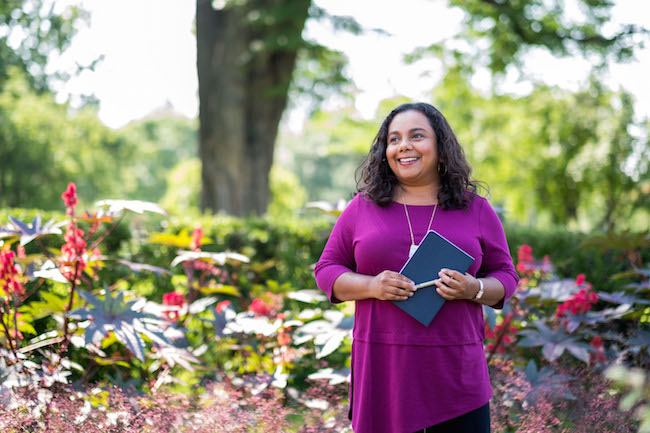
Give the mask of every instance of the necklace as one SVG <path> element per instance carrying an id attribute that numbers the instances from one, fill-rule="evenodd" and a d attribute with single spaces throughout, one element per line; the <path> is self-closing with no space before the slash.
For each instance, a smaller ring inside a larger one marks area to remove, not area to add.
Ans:
<path id="1" fill-rule="evenodd" d="M 402 198 L 402 203 L 404 207 L 405 212 L 409 228 L 412 243 L 409 250 L 409 258 L 413 256 L 419 245 L 415 244 L 414 234 L 412 228 L 408 211 L 407 206 L 404 199 L 403 194 L 401 194 Z M 428 227 L 426 233 L 428 233 L 431 228 L 432 224 L 437 208 L 438 203 L 436 203 L 433 210 Z"/>

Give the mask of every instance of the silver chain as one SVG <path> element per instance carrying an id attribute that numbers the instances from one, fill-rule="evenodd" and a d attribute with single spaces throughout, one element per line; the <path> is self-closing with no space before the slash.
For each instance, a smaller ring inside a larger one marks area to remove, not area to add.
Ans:
<path id="1" fill-rule="evenodd" d="M 414 235 L 407 208 L 404 197 L 402 192 L 400 190 L 400 196 L 401 194 L 402 201 L 407 219 L 408 224 L 411 238 L 412 242 L 412 245 L 415 245 Z M 428 232 L 431 228 L 434 217 L 437 209 L 438 203 L 436 203 L 433 210 L 428 227 L 426 232 L 429 233 Z"/>

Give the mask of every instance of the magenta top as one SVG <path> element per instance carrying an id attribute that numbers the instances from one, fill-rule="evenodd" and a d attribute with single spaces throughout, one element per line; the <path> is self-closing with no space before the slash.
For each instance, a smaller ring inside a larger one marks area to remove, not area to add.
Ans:
<path id="1" fill-rule="evenodd" d="M 469 301 L 447 301 L 427 328 L 389 301 L 367 299 L 355 302 L 350 399 L 352 425 L 356 433 L 409 433 L 463 414 L 482 406 L 490 400 L 491 392 L 483 348 L 484 326 L 482 305 Z M 333 284 L 342 273 L 350 271 L 373 276 L 385 270 L 399 271 L 407 260 L 411 239 L 403 205 L 395 202 L 386 207 L 380 207 L 359 194 L 353 199 L 337 221 L 315 270 L 318 285 L 333 302 L 341 302 L 332 295 Z M 494 308 L 501 308 L 517 287 L 518 276 L 514 268 L 500 220 L 486 199 L 475 195 L 466 209 L 456 210 L 437 209 L 432 228 L 476 259 L 467 272 L 478 277 L 496 277 L 505 287 L 505 298 Z M 416 242 L 420 242 L 426 231 L 433 207 L 409 205 L 408 209 Z"/>

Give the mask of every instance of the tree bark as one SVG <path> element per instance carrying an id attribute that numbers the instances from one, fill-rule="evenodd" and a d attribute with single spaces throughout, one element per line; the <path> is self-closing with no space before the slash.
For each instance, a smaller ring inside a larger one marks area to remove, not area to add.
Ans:
<path id="1" fill-rule="evenodd" d="M 200 107 L 199 153 L 202 163 L 201 209 L 205 211 L 224 212 L 237 216 L 260 215 L 266 211 L 269 199 L 269 174 L 273 158 L 274 145 L 280 120 L 287 103 L 288 91 L 299 45 L 291 41 L 301 41 L 301 33 L 308 15 L 310 0 L 250 0 L 242 5 L 229 5 L 219 10 L 214 9 L 210 0 L 197 0 L 197 61 Z M 276 20 L 274 24 L 260 24 L 251 18 L 251 13 L 275 5 L 286 9 L 289 3 L 292 15 L 289 20 Z M 271 36 L 286 43 L 268 43 Z"/>

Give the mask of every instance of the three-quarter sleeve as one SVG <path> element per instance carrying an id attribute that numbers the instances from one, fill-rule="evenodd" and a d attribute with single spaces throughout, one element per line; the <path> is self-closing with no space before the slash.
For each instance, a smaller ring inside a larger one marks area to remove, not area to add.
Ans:
<path id="1" fill-rule="evenodd" d="M 478 277 L 493 277 L 498 279 L 503 285 L 505 292 L 504 298 L 498 303 L 492 306 L 493 308 L 502 309 L 507 299 L 513 295 L 516 290 L 519 279 L 518 275 L 513 264 L 503 227 L 496 213 L 486 200 L 482 200 L 479 216 L 479 222 L 481 237 L 481 244 L 483 252 L 483 259 L 482 264 L 477 274 Z"/>
<path id="2" fill-rule="evenodd" d="M 315 267 L 315 276 L 318 286 L 328 297 L 331 302 L 336 303 L 342 302 L 333 295 L 333 285 L 337 278 L 344 272 L 356 272 L 356 265 L 354 257 L 354 236 L 358 210 L 358 205 L 359 195 L 357 195 L 349 204 L 340 216 L 332 231 L 321 256 Z"/>

